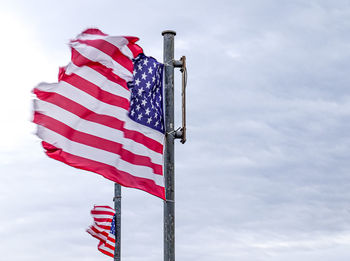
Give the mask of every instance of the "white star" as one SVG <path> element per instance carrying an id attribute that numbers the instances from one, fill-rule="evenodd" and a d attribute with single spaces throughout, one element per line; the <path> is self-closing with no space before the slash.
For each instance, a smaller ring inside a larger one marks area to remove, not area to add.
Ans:
<path id="1" fill-rule="evenodd" d="M 150 124 L 152 120 L 152 118 L 150 116 L 147 121 L 148 124 Z"/>
<path id="2" fill-rule="evenodd" d="M 142 75 L 142 79 L 145 80 L 146 78 L 147 77 L 145 71 Z"/>
<path id="3" fill-rule="evenodd" d="M 153 73 L 153 71 L 152 67 L 149 67 L 148 69 L 148 73 L 151 74 Z"/>
<path id="4" fill-rule="evenodd" d="M 152 78 L 152 82 L 155 82 L 156 79 L 154 75 Z"/>
<path id="5" fill-rule="evenodd" d="M 154 62 L 153 64 L 154 68 L 158 65 Z"/>
<path id="6" fill-rule="evenodd" d="M 133 109 L 131 112 L 131 116 L 134 116 L 135 112 Z"/>
<path id="7" fill-rule="evenodd" d="M 140 80 L 138 79 L 135 80 L 135 85 L 139 86 L 140 82 Z"/>
<path id="8" fill-rule="evenodd" d="M 143 62 L 144 65 L 147 65 L 148 63 L 148 59 L 146 58 Z"/>
<path id="9" fill-rule="evenodd" d="M 142 68 L 142 65 L 140 64 L 138 64 L 138 68 L 141 72 Z"/>
<path id="10" fill-rule="evenodd" d="M 140 113 L 137 118 L 139 119 L 137 120 L 141 120 L 142 116 L 143 117 L 142 113 Z"/>
<path id="11" fill-rule="evenodd" d="M 148 88 L 149 90 L 151 83 L 148 81 L 146 84 L 146 88 Z"/>
<path id="12" fill-rule="evenodd" d="M 140 110 L 140 106 L 139 103 L 136 107 L 136 110 L 139 111 Z"/>
<path id="13" fill-rule="evenodd" d="M 136 70 L 134 68 L 133 73 L 134 77 L 136 74 Z"/>
<path id="14" fill-rule="evenodd" d="M 147 102 L 144 98 L 141 103 L 144 107 L 147 103 Z"/>
<path id="15" fill-rule="evenodd" d="M 146 108 L 145 114 L 148 115 L 150 114 L 150 112 L 149 108 Z"/>
<path id="16" fill-rule="evenodd" d="M 139 90 L 138 88 L 138 95 L 141 96 L 143 95 L 141 94 L 145 91 L 144 90 L 142 86 Z"/>
<path id="17" fill-rule="evenodd" d="M 158 114 L 159 113 L 155 112 L 154 118 L 158 118 Z"/>
<path id="18" fill-rule="evenodd" d="M 159 125 L 159 121 L 157 121 L 154 125 L 157 127 Z"/>
<path id="19" fill-rule="evenodd" d="M 158 108 L 159 106 L 159 104 L 156 100 L 156 104 Z"/>

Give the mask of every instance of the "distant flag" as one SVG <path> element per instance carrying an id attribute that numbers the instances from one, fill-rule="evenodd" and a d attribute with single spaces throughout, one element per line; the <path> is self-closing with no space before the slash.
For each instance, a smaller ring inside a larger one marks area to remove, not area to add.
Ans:
<path id="1" fill-rule="evenodd" d="M 96 29 L 88 29 L 69 42 L 72 53 L 71 62 L 59 71 L 59 82 L 51 84 L 41 83 L 33 91 L 37 97 L 34 101 L 34 121 L 38 126 L 37 133 L 48 156 L 74 167 L 97 173 L 124 186 L 141 189 L 161 198 L 165 199 L 163 169 L 164 124 L 163 113 L 163 89 L 162 85 L 163 65 L 157 62 L 154 58 L 145 56 L 141 47 L 136 44 L 137 37 L 109 36 Z"/>
<path id="2" fill-rule="evenodd" d="M 87 229 L 87 232 L 99 240 L 98 246 L 98 250 L 103 253 L 109 256 L 113 257 L 115 248 L 115 225 L 116 219 L 115 210 L 108 206 L 96 206 L 90 211 L 94 221 L 92 225 Z"/>

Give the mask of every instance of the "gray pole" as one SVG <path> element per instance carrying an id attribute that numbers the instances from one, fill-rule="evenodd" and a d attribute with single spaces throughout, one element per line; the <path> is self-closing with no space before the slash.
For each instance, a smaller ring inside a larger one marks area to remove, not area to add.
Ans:
<path id="1" fill-rule="evenodd" d="M 114 188 L 115 192 L 114 201 L 114 207 L 116 212 L 115 235 L 115 246 L 114 257 L 114 261 L 120 261 L 121 259 L 121 187 L 119 184 L 115 183 Z"/>
<path id="2" fill-rule="evenodd" d="M 175 139 L 174 130 L 174 67 L 173 63 L 174 57 L 174 37 L 177 33 L 174 31 L 168 30 L 162 32 L 164 40 L 164 52 L 163 56 L 164 62 L 164 84 L 165 106 L 165 125 L 166 135 L 164 157 L 164 165 L 165 187 L 166 200 L 164 203 L 164 261 L 175 261 L 175 205 L 174 198 L 175 194 L 174 187 L 174 137 Z"/>

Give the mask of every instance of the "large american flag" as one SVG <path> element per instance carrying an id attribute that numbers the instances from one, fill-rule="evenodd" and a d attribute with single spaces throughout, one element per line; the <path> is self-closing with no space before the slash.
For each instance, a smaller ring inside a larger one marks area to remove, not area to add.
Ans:
<path id="1" fill-rule="evenodd" d="M 37 134 L 42 140 L 42 144 L 48 156 L 74 167 L 94 172 L 122 185 L 143 190 L 164 199 L 163 155 L 164 132 L 162 87 L 163 65 L 157 62 L 154 58 L 145 56 L 141 47 L 136 44 L 137 37 L 109 36 L 97 29 L 87 29 L 70 42 L 72 55 L 70 64 L 60 70 L 58 83 L 41 83 L 34 90 L 36 97 L 34 101 L 34 122 L 38 125 Z"/>
<path id="2" fill-rule="evenodd" d="M 113 257 L 115 248 L 115 227 L 116 219 L 115 210 L 108 206 L 95 205 L 93 209 L 91 210 L 91 214 L 93 218 L 93 223 L 87 230 L 88 233 L 99 240 L 98 246 L 98 250 L 103 253 L 109 256 Z"/>

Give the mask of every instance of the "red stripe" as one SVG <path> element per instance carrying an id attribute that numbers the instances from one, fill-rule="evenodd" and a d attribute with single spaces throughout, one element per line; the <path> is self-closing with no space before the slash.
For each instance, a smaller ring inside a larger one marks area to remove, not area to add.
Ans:
<path id="1" fill-rule="evenodd" d="M 66 66 L 64 67 L 59 67 L 58 80 L 59 82 L 61 79 L 64 75 L 66 71 Z"/>
<path id="2" fill-rule="evenodd" d="M 106 241 L 104 243 L 104 247 L 106 247 L 112 250 L 114 250 L 115 246 L 114 247 L 115 243 L 115 240 L 112 241 L 110 237 L 108 236 Z"/>
<path id="3" fill-rule="evenodd" d="M 88 159 L 81 157 L 65 152 L 61 149 L 57 148 L 52 145 L 48 143 L 43 141 L 42 144 L 45 150 L 47 155 L 52 158 L 58 160 L 76 168 L 94 172 L 95 173 L 102 175 L 102 176 L 123 186 L 130 187 L 138 189 L 143 190 L 151 194 L 161 198 L 165 200 L 165 192 L 164 187 L 155 184 L 153 180 L 137 177 L 134 176 L 126 172 L 118 170 L 116 168 L 106 164 Z"/>
<path id="4" fill-rule="evenodd" d="M 111 218 L 102 218 L 94 217 L 94 220 L 97 222 L 112 222 L 113 217 Z"/>
<path id="5" fill-rule="evenodd" d="M 114 254 L 111 253 L 100 248 L 100 246 L 99 244 L 98 249 L 99 251 L 106 255 L 111 256 L 109 257 L 114 257 Z M 113 251 L 115 250 L 113 249 L 112 249 Z M 102 242 L 101 245 L 103 244 Z"/>
<path id="6" fill-rule="evenodd" d="M 39 99 L 56 105 L 86 120 L 104 125 L 124 132 L 124 136 L 127 138 L 135 141 L 158 153 L 163 153 L 163 145 L 160 143 L 148 137 L 143 134 L 136 131 L 124 129 L 124 122 L 114 117 L 109 116 L 96 113 L 73 101 L 61 95 L 54 92 L 47 92 L 36 89 L 34 89 L 34 93 L 36 94 Z"/>
<path id="7" fill-rule="evenodd" d="M 93 232 L 97 233 L 96 234 L 96 238 L 98 238 L 103 241 L 104 241 L 106 240 L 104 239 L 109 237 L 109 233 L 110 229 L 108 231 L 98 230 L 99 229 L 94 226 L 91 226 L 90 229 L 94 231 Z M 113 239 L 110 240 L 113 241 Z"/>
<path id="8" fill-rule="evenodd" d="M 94 237 L 98 239 L 103 241 L 103 239 L 104 241 L 106 236 L 104 236 L 100 230 L 96 229 L 96 227 L 92 226 L 90 228 L 90 232 L 89 229 L 87 232 L 89 233 Z"/>
<path id="9" fill-rule="evenodd" d="M 109 257 L 114 257 L 114 254 L 113 254 L 101 249 L 98 249 L 99 251 L 106 255 L 111 256 Z"/>
<path id="10" fill-rule="evenodd" d="M 163 145 L 160 143 L 139 132 L 132 130 L 124 129 L 124 137 L 130 139 L 134 141 L 142 144 L 148 148 L 158 153 L 164 154 L 163 153 Z"/>
<path id="11" fill-rule="evenodd" d="M 91 210 L 91 214 L 96 214 L 105 215 L 109 215 L 113 217 L 115 213 L 113 212 L 105 211 L 101 210 L 97 210 L 93 209 L 95 210 Z"/>
<path id="12" fill-rule="evenodd" d="M 143 49 L 138 45 L 134 43 L 140 39 L 136 37 L 125 36 L 124 38 L 126 38 L 129 42 L 129 44 L 127 45 L 130 50 L 133 54 L 133 56 L 134 58 L 138 56 L 141 53 L 143 53 Z"/>
<path id="13" fill-rule="evenodd" d="M 65 75 L 61 77 L 61 81 L 67 82 L 69 84 L 85 92 L 94 97 L 102 102 L 106 103 L 111 105 L 120 107 L 128 111 L 130 106 L 130 103 L 128 99 L 121 97 L 106 91 L 102 89 L 98 86 L 83 78 L 78 75 L 74 74 L 66 75 L 65 73 Z"/>
<path id="14" fill-rule="evenodd" d="M 103 150 L 120 155 L 121 159 L 132 164 L 151 168 L 155 174 L 162 175 L 162 166 L 157 164 L 153 163 L 149 157 L 138 155 L 126 150 L 122 146 L 122 144 L 99 137 L 76 130 L 65 124 L 53 118 L 43 114 L 34 111 L 34 123 L 41 125 L 63 136 L 72 141 L 89 146 Z"/>
<path id="15" fill-rule="evenodd" d="M 81 33 L 84 34 L 88 34 L 97 35 L 108 36 L 108 35 L 104 33 L 100 30 L 96 28 L 90 28 L 85 30 Z"/>
<path id="16" fill-rule="evenodd" d="M 102 39 L 86 40 L 76 39 L 78 40 L 74 40 L 71 42 L 78 42 L 95 48 L 103 52 L 109 56 L 115 61 L 119 64 L 121 65 L 128 70 L 128 71 L 133 72 L 133 64 L 131 59 L 130 59 L 121 52 L 119 48 L 112 44 Z"/>
<path id="17" fill-rule="evenodd" d="M 79 67 L 85 65 L 86 65 L 93 62 L 97 64 L 97 62 L 92 61 L 81 54 L 76 50 L 73 48 L 71 48 L 71 60 L 75 65 Z"/>
<path id="18" fill-rule="evenodd" d="M 90 227 L 90 230 L 94 231 L 92 232 L 88 230 L 87 231 L 90 235 L 97 239 L 101 241 L 105 240 L 104 239 L 101 235 L 100 231 L 98 231 L 92 227 Z"/>
<path id="19" fill-rule="evenodd" d="M 111 230 L 111 226 L 99 225 L 97 223 L 96 227 L 97 226 L 103 229 L 107 230 Z M 112 221 L 111 220 L 111 222 L 112 222 Z"/>
<path id="20" fill-rule="evenodd" d="M 105 77 L 109 80 L 119 85 L 128 90 L 130 89 L 127 86 L 127 82 L 123 79 L 121 78 L 117 75 L 113 73 L 112 69 L 92 61 L 91 62 L 87 64 L 87 66 L 99 73 Z"/>
<path id="21" fill-rule="evenodd" d="M 100 208 L 107 208 L 114 212 L 115 212 L 115 210 L 109 206 L 105 205 L 94 205 L 93 211 L 94 210 L 99 211 L 101 211 L 96 209 Z"/>

